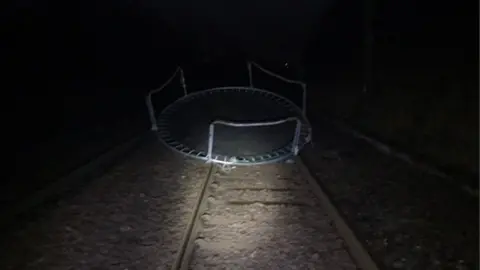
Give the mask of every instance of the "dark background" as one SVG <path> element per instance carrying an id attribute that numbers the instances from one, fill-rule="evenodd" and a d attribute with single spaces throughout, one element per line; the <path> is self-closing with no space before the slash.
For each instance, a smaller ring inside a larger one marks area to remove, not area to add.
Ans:
<path id="1" fill-rule="evenodd" d="M 459 176 L 457 181 L 478 186 L 478 1 L 346 1 L 243 1 L 239 2 L 205 1 L 17 1 L 17 2 L 2 15 L 6 33 L 8 75 L 3 90 L 9 95 L 6 104 L 15 103 L 6 113 L 15 159 L 15 166 L 4 183 L 3 205 L 8 205 L 47 185 L 95 156 L 149 128 L 144 96 L 149 90 L 162 85 L 179 65 L 198 77 L 216 75 L 243 67 L 245 59 L 252 59 L 271 69 L 296 78 L 303 78 L 309 85 L 309 110 L 312 117 L 326 115 L 341 119 L 363 131 Z M 373 33 L 371 51 L 365 48 L 366 28 Z M 290 62 L 290 70 L 282 70 L 283 62 Z M 365 80 L 368 85 L 364 92 Z"/>

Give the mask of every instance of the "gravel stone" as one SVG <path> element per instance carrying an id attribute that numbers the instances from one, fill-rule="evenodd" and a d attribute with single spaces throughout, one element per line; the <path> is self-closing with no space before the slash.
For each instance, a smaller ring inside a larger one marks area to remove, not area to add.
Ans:
<path id="1" fill-rule="evenodd" d="M 296 164 L 277 164 L 235 169 L 228 174 L 216 173 L 209 199 L 215 197 L 215 203 L 207 206 L 201 219 L 204 226 L 197 234 L 193 253 L 190 259 L 190 269 L 357 269 L 346 250 L 344 241 L 339 236 L 317 198 L 311 193 L 308 185 L 299 172 Z"/>
<path id="2" fill-rule="evenodd" d="M 479 269 L 478 225 L 478 198 L 471 198 L 448 180 L 422 171 L 401 160 L 381 153 L 365 142 L 343 132 L 333 125 L 318 118 L 313 123 L 315 139 L 315 147 L 306 147 L 302 153 L 303 160 L 330 196 L 339 210 L 358 235 L 364 245 L 380 267 L 384 269 L 410 269 L 414 270 L 437 269 Z M 463 260 L 462 265 L 456 262 Z"/>
<path id="3" fill-rule="evenodd" d="M 204 163 L 183 158 L 165 149 L 154 141 L 148 141 L 128 157 L 102 176 L 97 178 L 75 194 L 61 200 L 56 207 L 37 220 L 18 229 L 2 242 L 1 249 L 6 251 L 0 263 L 0 269 L 147 269 L 170 269 L 175 260 L 201 191 L 200 189 L 210 169 Z M 207 204 L 200 216 L 200 230 L 195 240 L 193 253 L 190 259 L 190 269 L 356 269 L 343 240 L 338 234 L 326 212 L 307 184 L 296 163 L 278 164 L 236 168 L 228 172 L 215 171 L 213 182 L 207 190 Z M 405 242 L 405 236 L 396 240 L 380 235 L 382 248 L 386 238 L 389 246 Z M 331 158 L 325 163 L 343 161 L 342 153 L 338 152 L 341 159 Z M 336 172 L 326 170 L 325 174 L 335 178 Z M 375 202 L 368 202 L 371 208 L 375 207 Z M 405 267 L 411 261 L 406 256 Z M 372 246 L 377 247 L 376 241 L 372 241 Z M 367 213 L 359 218 L 369 217 Z"/>
<path id="4" fill-rule="evenodd" d="M 4 241 L 0 247 L 3 252 L 0 262 L 0 269 L 90 269 L 169 269 L 175 258 L 200 190 L 201 183 L 206 177 L 209 168 L 202 163 L 184 159 L 163 148 L 155 141 L 148 141 L 128 157 L 119 163 L 103 176 L 97 178 L 73 195 L 60 201 L 57 206 L 39 219 L 20 228 Z"/>

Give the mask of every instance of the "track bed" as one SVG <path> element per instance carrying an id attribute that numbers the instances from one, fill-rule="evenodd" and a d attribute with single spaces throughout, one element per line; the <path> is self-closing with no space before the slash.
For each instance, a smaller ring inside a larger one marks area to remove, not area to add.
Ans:
<path id="1" fill-rule="evenodd" d="M 183 267 L 192 269 L 356 269 L 343 242 L 321 204 L 312 192 L 296 164 L 280 164 L 237 168 L 227 174 L 201 162 L 193 161 L 172 153 L 153 140 L 147 140 L 137 150 L 106 173 L 57 202 L 25 226 L 16 228 L 3 239 L 0 269 L 173 269 Z"/>
<path id="2" fill-rule="evenodd" d="M 237 168 L 226 174 L 215 167 L 206 181 L 203 197 L 199 202 L 198 212 L 191 225 L 192 232 L 184 247 L 185 253 L 177 261 L 177 268 L 182 269 L 358 269 L 347 251 L 345 243 L 336 230 L 331 219 L 315 194 L 305 176 L 297 164 L 276 164 L 272 165 L 241 167 Z"/>

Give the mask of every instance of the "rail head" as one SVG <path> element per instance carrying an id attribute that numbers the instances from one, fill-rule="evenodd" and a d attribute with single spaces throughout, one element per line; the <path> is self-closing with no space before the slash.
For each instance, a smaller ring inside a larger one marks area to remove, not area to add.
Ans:
<path id="1" fill-rule="evenodd" d="M 221 120 L 214 120 L 209 126 L 208 148 L 207 159 L 207 163 L 212 163 L 213 148 L 215 128 L 215 125 L 221 125 L 235 127 L 255 127 L 279 125 L 287 122 L 291 122 L 295 121 L 296 123 L 292 145 L 292 152 L 294 156 L 298 155 L 299 150 L 299 146 L 298 146 L 300 138 L 302 123 L 301 119 L 297 117 L 289 117 L 287 118 L 273 121 L 253 122 L 236 122 Z"/>

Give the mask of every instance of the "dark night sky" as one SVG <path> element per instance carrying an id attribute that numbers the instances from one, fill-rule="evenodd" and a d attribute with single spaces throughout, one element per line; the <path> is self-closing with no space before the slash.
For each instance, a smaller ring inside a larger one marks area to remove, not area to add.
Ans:
<path id="1" fill-rule="evenodd" d="M 25 74 L 47 76 L 50 82 L 71 81 L 107 80 L 109 70 L 122 69 L 127 73 L 141 70 L 141 74 L 149 74 L 158 63 L 181 62 L 192 54 L 209 54 L 216 51 L 235 50 L 245 55 L 273 60 L 294 62 L 318 54 L 332 54 L 326 50 L 344 51 L 346 54 L 362 46 L 365 1 L 328 0 L 320 1 L 305 0 L 299 1 L 257 1 L 225 2 L 217 0 L 203 1 L 184 0 L 178 1 L 17 1 L 16 7 L 6 17 L 10 32 L 17 71 Z M 370 1 L 377 7 L 374 19 L 377 39 L 384 39 L 383 43 L 395 43 L 401 46 L 458 46 L 466 43 L 475 44 L 475 28 L 465 29 L 465 24 L 478 25 L 474 17 L 464 13 L 468 8 L 468 1 L 442 2 L 412 0 L 396 3 L 384 1 Z"/>
<path id="2" fill-rule="evenodd" d="M 300 58 L 307 42 L 318 29 L 319 18 L 323 17 L 332 1 L 303 1 L 258 2 L 246 1 L 239 3 L 232 2 L 227 5 L 220 1 L 103 1 L 51 2 L 30 1 L 18 2 L 15 11 L 9 14 L 13 43 L 15 50 L 14 55 L 24 63 L 17 62 L 19 70 L 37 74 L 39 70 L 55 80 L 71 81 L 80 68 L 82 75 L 81 81 L 88 80 L 90 76 L 101 77 L 108 69 L 131 65 L 150 67 L 171 58 L 178 62 L 190 55 L 195 50 L 198 54 L 224 50 L 235 50 L 248 55 L 260 55 L 265 58 L 295 60 Z"/>
<path id="3" fill-rule="evenodd" d="M 7 27 L 9 52 L 9 69 L 15 82 L 9 90 L 16 93 L 17 113 L 27 108 L 58 126 L 58 122 L 51 120 L 61 118 L 66 122 L 68 111 L 74 112 L 86 107 L 83 102 L 90 101 L 92 110 L 107 103 L 111 106 L 126 106 L 120 100 L 127 100 L 161 84 L 176 66 L 207 55 L 223 51 L 239 56 L 279 63 L 286 61 L 308 63 L 311 69 L 331 69 L 336 65 L 342 68 L 354 65 L 356 70 L 360 68 L 363 55 L 364 2 L 340 0 L 312 1 L 256 1 L 226 2 L 217 0 L 203 1 L 184 0 L 173 1 L 38 1 L 19 1 L 3 18 Z M 377 11 L 374 17 L 376 42 L 394 46 L 458 48 L 467 50 L 476 49 L 475 9 L 467 9 L 468 1 L 456 1 L 455 3 L 411 0 L 398 2 L 375 1 Z M 471 14 L 466 14 L 464 10 L 470 10 Z M 62 117 L 58 112 L 64 112 Z"/>
<path id="4" fill-rule="evenodd" d="M 237 48 L 256 54 L 267 54 L 276 58 L 294 59 L 300 57 L 301 52 L 313 31 L 313 27 L 319 18 L 325 15 L 333 0 L 317 1 L 306 0 L 294 1 L 258 1 L 226 2 L 217 0 L 199 1 L 184 0 L 164 5 L 158 4 L 160 12 L 169 23 L 179 29 L 186 31 L 194 29 L 195 35 L 200 38 L 201 44 L 211 50 L 214 45 L 209 39 L 214 41 L 223 36 L 236 44 Z"/>

